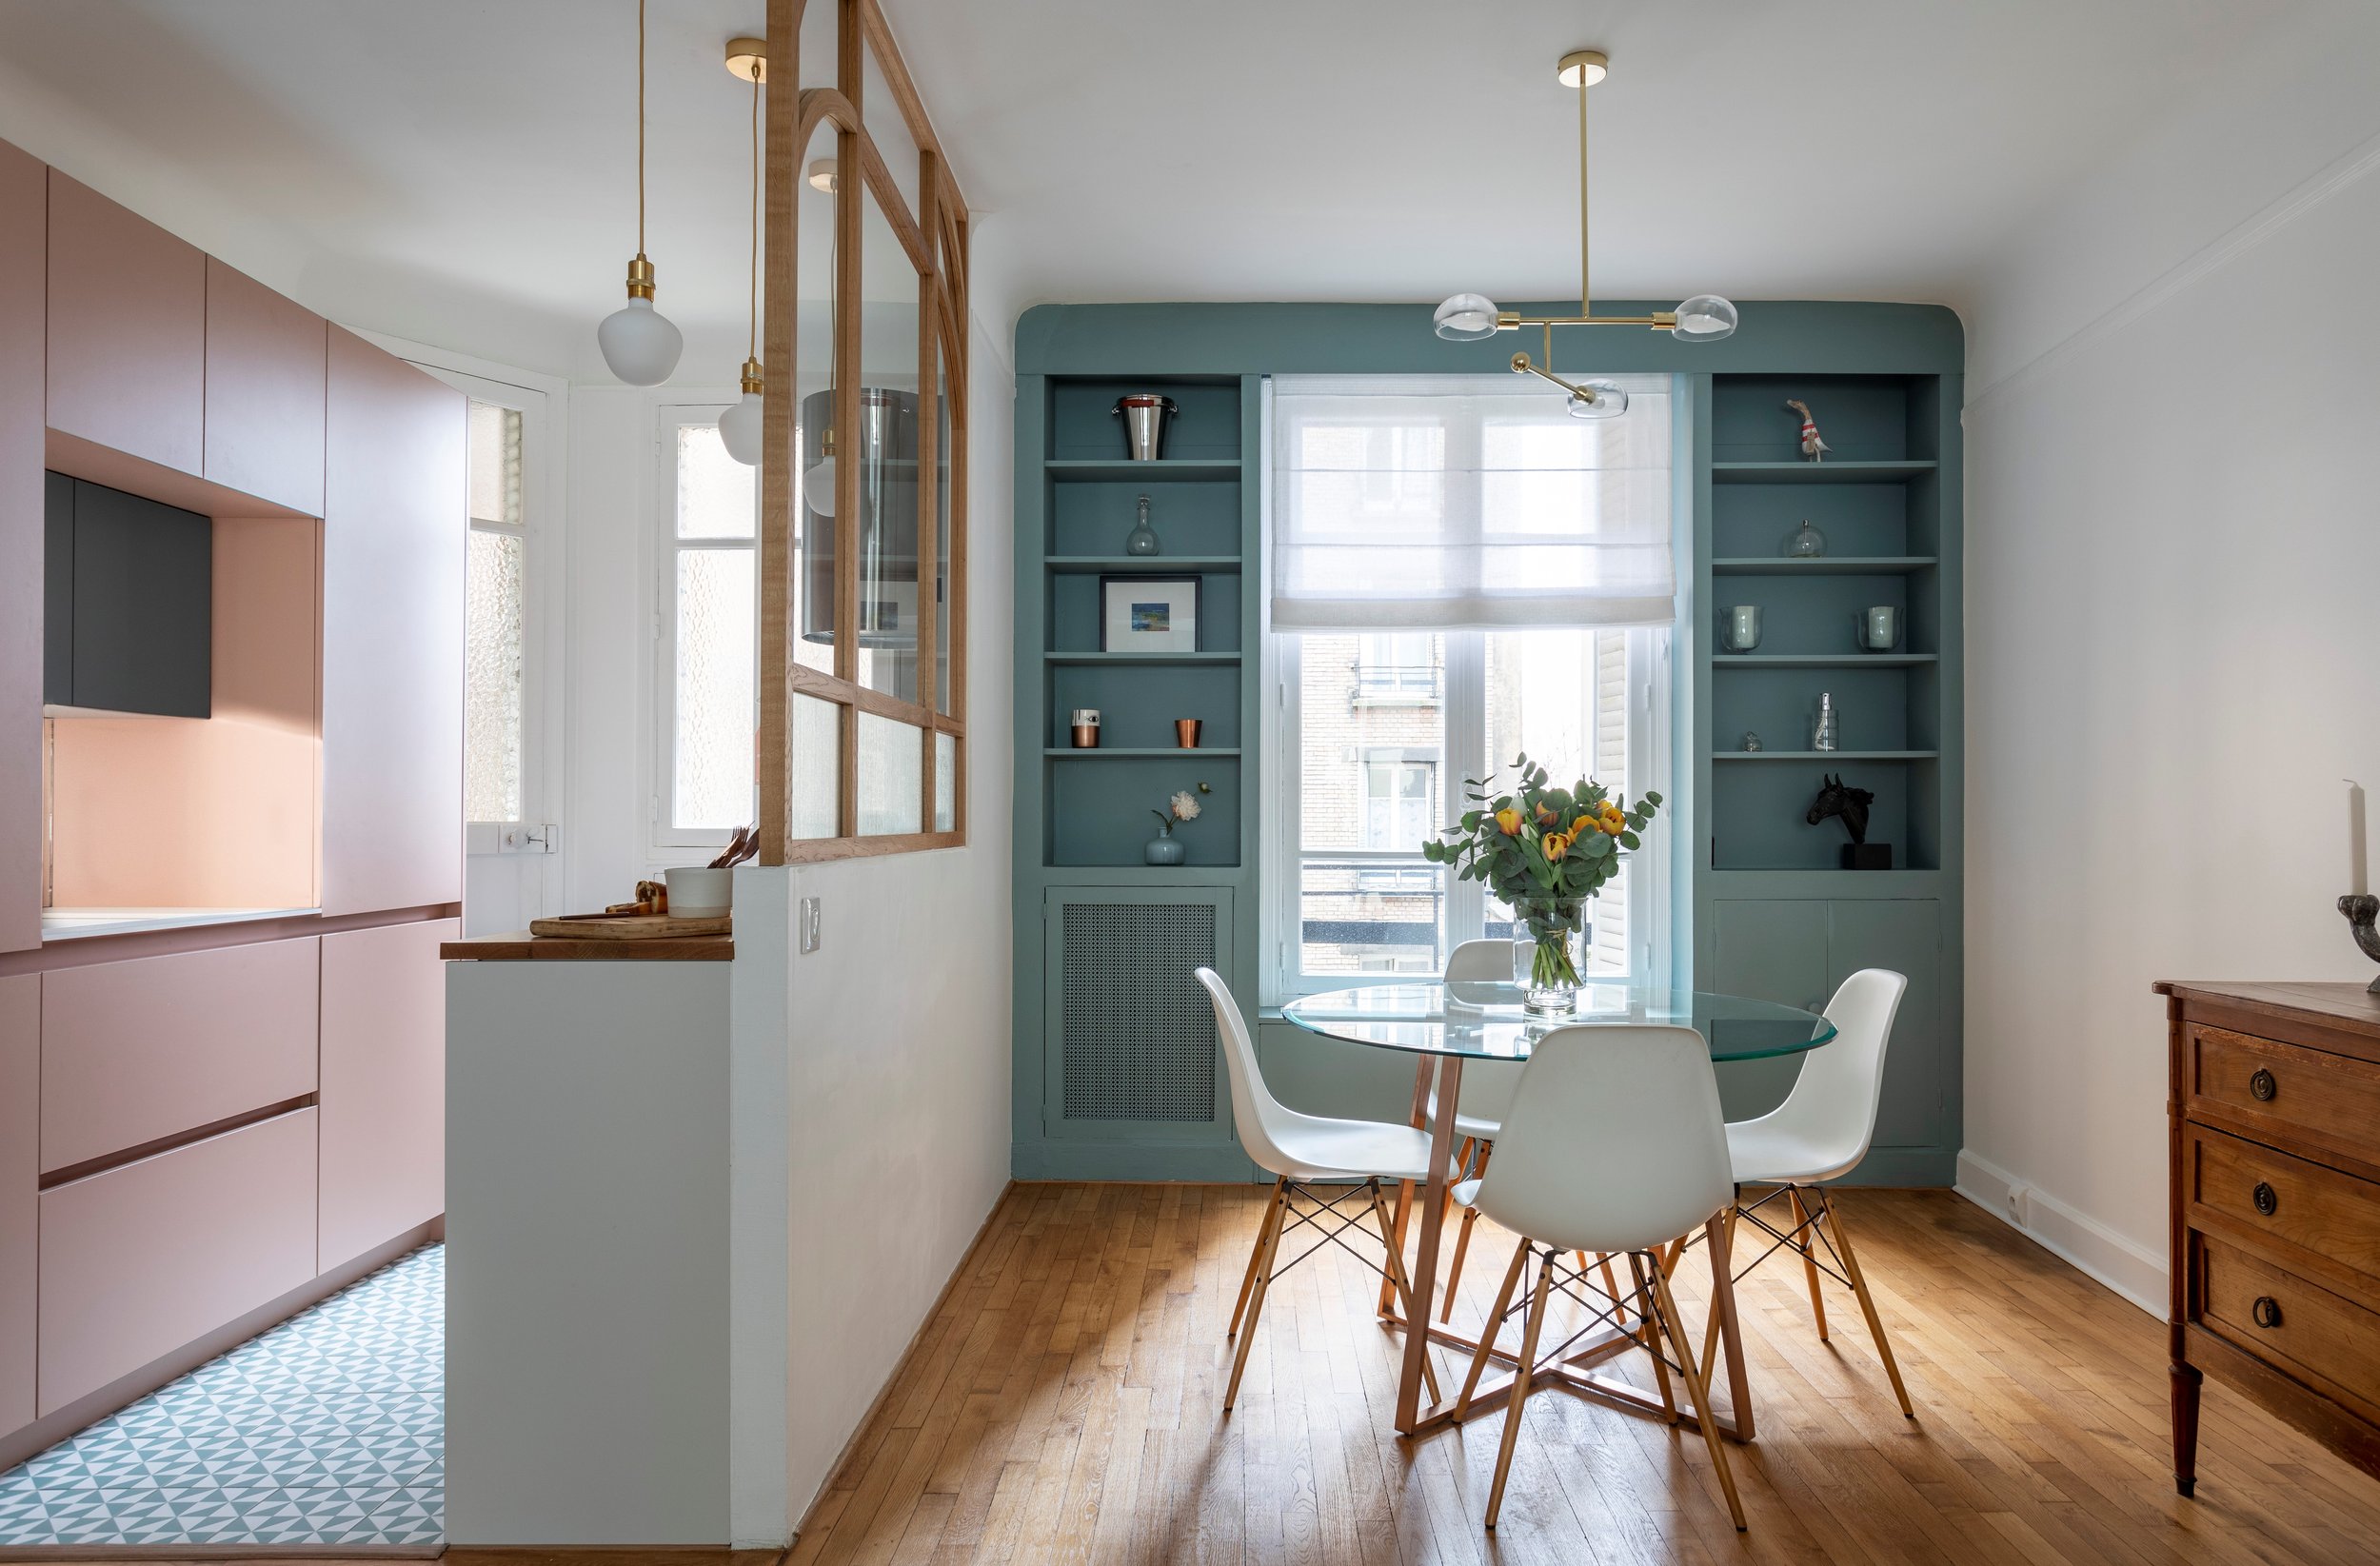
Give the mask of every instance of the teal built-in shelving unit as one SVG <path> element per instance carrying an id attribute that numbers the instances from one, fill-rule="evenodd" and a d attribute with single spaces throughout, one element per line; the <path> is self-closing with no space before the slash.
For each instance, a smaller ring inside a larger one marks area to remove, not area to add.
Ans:
<path id="1" fill-rule="evenodd" d="M 1185 981 L 1195 961 L 1212 961 L 1255 1014 L 1259 908 L 1261 383 L 1270 374 L 1508 373 L 1509 341 L 1454 345 L 1434 338 L 1425 306 L 1119 305 L 1039 307 L 1017 326 L 1016 982 L 1014 1171 L 1020 1178 L 1245 1179 L 1204 1001 Z M 1687 437 L 1680 444 L 1675 774 L 1684 783 L 1671 822 L 1677 976 L 1701 986 L 1812 1003 L 1856 967 L 1889 965 L 1912 977 L 1892 1048 L 1876 1145 L 1859 1178 L 1884 1184 L 1950 1184 L 1959 1143 L 1963 820 L 1960 594 L 1961 327 L 1947 309 L 1897 305 L 1750 302 L 1735 338 L 1701 347 L 1619 327 L 1565 336 L 1562 362 L 1592 371 L 1674 373 Z M 1265 1069 L 1308 1108 L 1401 1118 L 1410 1066 L 1263 1026 Z M 1199 651 L 1144 658 L 1099 651 L 1099 579 L 1136 572 L 1198 575 L 1202 585 Z M 1840 826 L 1801 821 L 1824 773 L 1875 794 L 1870 839 L 1894 844 L 1893 871 L 1839 869 Z M 1142 863 L 1154 805 L 1202 780 L 1215 787 L 1179 869 Z M 1162 463 L 1125 462 L 1115 398 L 1150 389 L 1180 405 Z M 1791 1081 L 1791 1061 L 1730 1067 L 1723 1085 L 1734 1116 L 1772 1103 Z M 1764 643 L 1747 656 L 1716 651 L 1720 610 L 1740 603 L 1764 608 Z M 1903 640 L 1890 654 L 1859 649 L 1854 616 L 1878 603 L 1902 609 Z M 1801 460 L 1789 397 L 1809 403 L 1834 452 L 1820 465 Z M 1813 754 L 1808 722 L 1822 690 L 1842 709 L 1841 749 Z M 1140 493 L 1150 494 L 1163 555 L 1123 554 Z M 1102 748 L 1072 750 L 1066 716 L 1083 705 L 1105 714 Z M 1784 541 L 1806 516 L 1828 536 L 1823 559 L 1788 559 Z M 1173 749 L 1176 717 L 1204 720 L 1203 750 Z M 1598 300 L 1618 313 L 1656 307 Z"/>

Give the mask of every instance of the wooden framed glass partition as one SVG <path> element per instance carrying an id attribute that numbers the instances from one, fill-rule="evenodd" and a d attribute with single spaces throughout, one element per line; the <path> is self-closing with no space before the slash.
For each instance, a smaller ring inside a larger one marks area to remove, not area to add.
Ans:
<path id="1" fill-rule="evenodd" d="M 965 841 L 967 211 L 877 0 L 769 0 L 764 184 L 764 361 L 767 367 L 762 470 L 759 784 L 761 863 L 779 864 L 959 845 Z M 835 86 L 802 88 L 801 22 L 807 6 L 834 6 Z M 821 387 L 803 364 L 803 299 L 824 293 L 810 327 L 832 335 Z"/>

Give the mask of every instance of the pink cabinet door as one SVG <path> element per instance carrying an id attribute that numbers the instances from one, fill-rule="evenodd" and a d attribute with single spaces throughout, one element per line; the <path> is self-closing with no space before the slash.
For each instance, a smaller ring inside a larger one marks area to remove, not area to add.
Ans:
<path id="1" fill-rule="evenodd" d="M 0 1433 L 18 1429 L 35 1417 L 34 1372 L 37 1310 L 38 1064 L 39 976 L 29 974 L 0 978 Z"/>
<path id="2" fill-rule="evenodd" d="M 207 259 L 204 417 L 204 478 L 317 517 L 322 512 L 327 326 L 324 319 L 211 257 Z"/>
<path id="3" fill-rule="evenodd" d="M 438 944 L 459 937 L 459 920 L 443 920 L 329 934 L 322 938 L 321 1132 L 319 1259 L 326 1271 L 441 1215 L 444 1209 L 445 981 Z"/>
<path id="4" fill-rule="evenodd" d="M 308 1107 L 44 1191 L 40 1201 L 38 1413 L 45 1416 L 307 1283 L 315 1277 L 316 1111 Z"/>
<path id="5" fill-rule="evenodd" d="M 197 248 L 67 176 L 51 169 L 49 180 L 47 423 L 60 431 L 190 474 L 202 472 L 207 259 Z"/>
<path id="6" fill-rule="evenodd" d="M 0 278 L 13 280 L 0 287 L 0 951 L 31 949 L 39 944 L 41 894 L 41 706 L 43 667 L 45 372 L 48 168 L 6 142 L 0 144 Z"/>
<path id="7" fill-rule="evenodd" d="M 317 1082 L 318 938 L 310 937 L 48 971 L 42 975 L 41 1166 L 47 1174 L 312 1094 Z"/>
<path id="8" fill-rule="evenodd" d="M 466 517 L 466 400 L 461 393 L 335 327 L 329 332 L 324 549 L 322 907 L 329 915 L 459 902 L 463 854 L 462 788 Z"/>

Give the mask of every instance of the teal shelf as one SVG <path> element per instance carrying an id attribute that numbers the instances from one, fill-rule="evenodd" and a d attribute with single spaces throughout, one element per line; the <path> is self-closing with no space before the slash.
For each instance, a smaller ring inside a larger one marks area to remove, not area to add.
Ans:
<path id="1" fill-rule="evenodd" d="M 1830 752 L 1764 750 L 1755 752 L 1718 750 L 1712 751 L 1712 760 L 1716 763 L 1814 762 L 1835 763 L 1912 762 L 1939 760 L 1939 751 L 1929 750 L 1838 750 Z"/>
<path id="2" fill-rule="evenodd" d="M 1856 462 L 1826 462 L 1787 461 L 1781 462 L 1714 462 L 1709 469 L 1714 484 L 1878 484 L 1901 482 L 1937 472 L 1939 465 L 1933 461 Z"/>
<path id="3" fill-rule="evenodd" d="M 1854 653 L 1844 654 L 1805 655 L 1799 654 L 1717 654 L 1711 664 L 1715 670 L 1733 668 L 1766 668 L 1770 669 L 1856 667 L 1885 668 L 1927 665 L 1938 663 L 1938 655 L 1907 653 Z"/>
<path id="4" fill-rule="evenodd" d="M 1180 747 L 1045 747 L 1042 754 L 1049 759 L 1081 760 L 1090 759 L 1138 759 L 1216 757 L 1237 759 L 1241 753 L 1240 747 L 1201 746 L 1187 749 Z"/>
<path id="5" fill-rule="evenodd" d="M 1049 571 L 1059 574 L 1179 574 L 1185 571 L 1238 572 L 1245 567 L 1240 556 L 1091 556 L 1049 555 L 1043 562 Z"/>
<path id="6" fill-rule="evenodd" d="M 1151 461 L 1063 459 L 1046 461 L 1041 465 L 1048 479 L 1058 482 L 1238 482 L 1244 473 L 1240 460 L 1169 459 Z"/>
<path id="7" fill-rule="evenodd" d="M 1051 665 L 1158 666 L 1190 666 L 1237 665 L 1241 662 L 1241 653 L 1233 652 L 1141 653 L 1101 651 L 1054 651 L 1044 654 L 1044 661 Z"/>
<path id="8" fill-rule="evenodd" d="M 1711 560 L 1712 573 L 1720 576 L 1767 576 L 1894 575 L 1938 566 L 1938 557 L 1925 556 L 1815 557 L 1723 557 Z"/>

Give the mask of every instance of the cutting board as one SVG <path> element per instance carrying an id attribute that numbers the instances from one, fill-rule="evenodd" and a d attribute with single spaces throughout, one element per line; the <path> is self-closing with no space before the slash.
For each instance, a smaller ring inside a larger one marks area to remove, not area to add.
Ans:
<path id="1" fill-rule="evenodd" d="M 533 920 L 529 927 L 533 936 L 578 939 L 625 941 L 725 935 L 731 934 L 731 915 L 709 918 L 681 918 L 648 915 L 581 915 Z"/>

